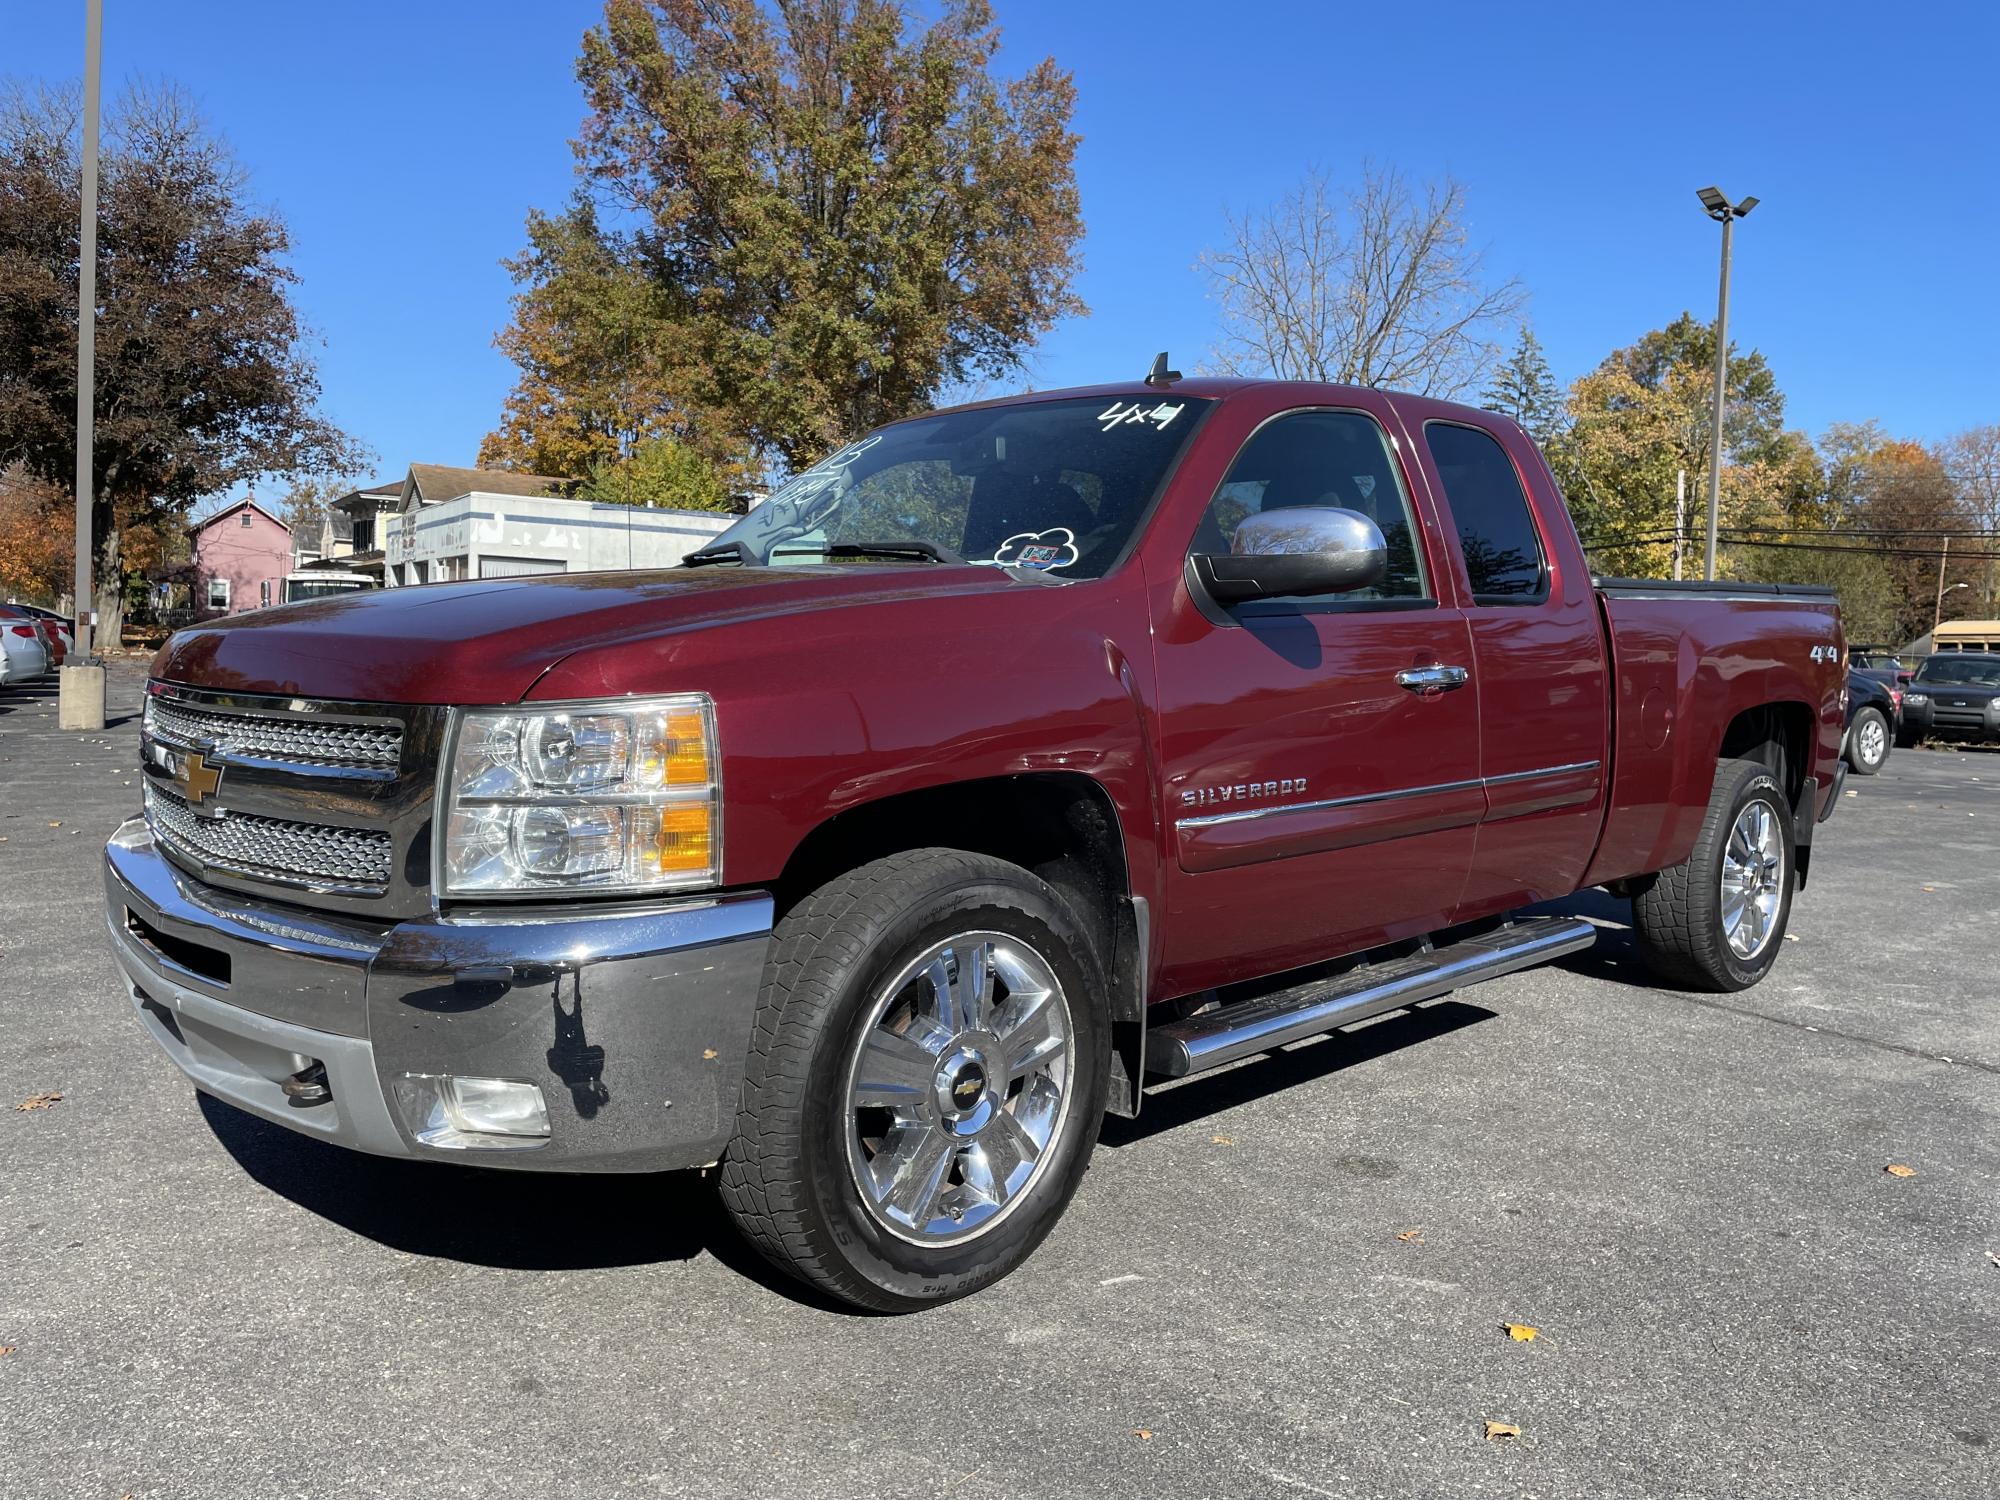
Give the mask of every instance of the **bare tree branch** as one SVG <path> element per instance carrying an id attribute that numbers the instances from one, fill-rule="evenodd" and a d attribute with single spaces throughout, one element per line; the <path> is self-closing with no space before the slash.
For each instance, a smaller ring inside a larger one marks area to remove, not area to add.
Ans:
<path id="1" fill-rule="evenodd" d="M 1447 176 L 1414 192 L 1400 171 L 1365 166 L 1356 189 L 1342 196 L 1326 173 L 1313 168 L 1294 190 L 1264 211 L 1228 216 L 1228 243 L 1200 257 L 1223 323 L 1210 363 L 1222 373 L 1396 388 L 1437 396 L 1456 396 L 1477 387 L 1503 355 L 1502 341 L 1528 300 L 1518 279 L 1488 282 L 1482 250 L 1469 241 L 1462 184 Z"/>

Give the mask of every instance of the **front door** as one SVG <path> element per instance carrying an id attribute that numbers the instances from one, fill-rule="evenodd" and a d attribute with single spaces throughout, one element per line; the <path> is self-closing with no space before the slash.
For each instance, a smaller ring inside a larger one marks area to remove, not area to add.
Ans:
<path id="1" fill-rule="evenodd" d="M 1156 994 L 1185 993 L 1290 968 L 1443 926 L 1460 899 L 1484 808 L 1469 625 L 1435 570 L 1435 531 L 1424 522 L 1374 404 L 1283 411 L 1248 436 L 1210 502 L 1191 550 L 1225 552 L 1236 526 L 1251 512 L 1302 505 L 1358 509 L 1377 521 L 1389 545 L 1389 573 L 1380 585 L 1346 594 L 1256 601 L 1222 609 L 1189 584 L 1177 592 L 1155 642 L 1169 867 Z"/>

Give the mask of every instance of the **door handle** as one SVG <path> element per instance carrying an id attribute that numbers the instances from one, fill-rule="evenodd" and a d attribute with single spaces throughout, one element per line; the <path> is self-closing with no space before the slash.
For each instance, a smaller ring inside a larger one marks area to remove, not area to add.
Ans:
<path id="1" fill-rule="evenodd" d="M 1450 665 L 1430 665 L 1401 670 L 1395 675 L 1398 685 L 1425 696 L 1432 696 L 1465 685 L 1469 678 L 1469 671 L 1466 667 Z"/>

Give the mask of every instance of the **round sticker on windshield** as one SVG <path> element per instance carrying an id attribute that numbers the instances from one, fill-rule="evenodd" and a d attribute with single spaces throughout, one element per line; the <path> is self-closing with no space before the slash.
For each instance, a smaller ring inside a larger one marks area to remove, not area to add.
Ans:
<path id="1" fill-rule="evenodd" d="M 993 561 L 1001 565 L 1037 570 L 1051 570 L 1074 565 L 1079 559 L 1074 534 L 1069 528 L 1056 527 L 1037 533 L 1020 533 L 1005 539 L 996 550 Z"/>

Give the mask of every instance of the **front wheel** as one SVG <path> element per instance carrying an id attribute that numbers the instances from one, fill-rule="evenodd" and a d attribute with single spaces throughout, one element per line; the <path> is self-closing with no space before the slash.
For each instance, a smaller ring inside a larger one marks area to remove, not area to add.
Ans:
<path id="1" fill-rule="evenodd" d="M 735 1139 L 723 1160 L 721 1197 L 747 1239 L 776 1264 L 838 1298 L 877 1311 L 901 1311 L 950 1300 L 997 1281 L 1024 1261 L 1054 1225 L 1086 1170 L 1105 1104 L 1110 1053 L 1100 964 L 1071 910 L 1048 885 L 1016 865 L 957 851 L 931 849 L 890 856 L 836 878 L 794 907 L 774 932 Z"/>
<path id="2" fill-rule="evenodd" d="M 1889 754 L 1891 735 L 1887 719 L 1878 708 L 1862 708 L 1856 715 L 1848 731 L 1847 758 L 1851 770 L 1860 775 L 1873 776 L 1881 770 Z"/>
<path id="3" fill-rule="evenodd" d="M 1719 764 L 1710 801 L 1689 860 L 1659 874 L 1652 885 L 1633 897 L 1634 924 L 1642 954 L 1659 977 L 1688 988 L 1735 992 L 1755 985 L 1769 972 L 1781 947 L 1792 897 L 1795 850 L 1791 813 L 1781 785 L 1765 765 L 1753 761 L 1725 760 Z"/>

